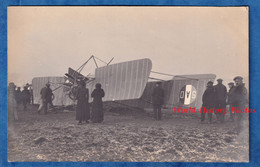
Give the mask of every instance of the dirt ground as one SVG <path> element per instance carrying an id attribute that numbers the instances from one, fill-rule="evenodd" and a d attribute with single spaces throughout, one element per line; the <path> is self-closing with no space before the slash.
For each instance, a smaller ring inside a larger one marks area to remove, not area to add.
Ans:
<path id="1" fill-rule="evenodd" d="M 13 123 L 8 125 L 8 160 L 11 161 L 146 161 L 169 162 L 245 162 L 249 161 L 249 144 L 248 127 L 238 135 L 235 132 L 235 126 L 233 122 L 226 121 L 224 124 L 201 124 L 198 114 L 174 114 L 170 111 L 164 110 L 162 121 L 154 121 L 151 111 L 139 112 L 124 111 L 122 112 L 105 112 L 105 119 L 103 123 L 99 124 L 88 124 L 78 125 L 75 119 L 75 111 L 62 110 L 56 111 L 52 111 L 45 115 L 37 113 L 37 106 L 29 106 L 28 111 L 18 111 L 19 120 Z M 248 121 L 245 121 L 245 125 L 248 126 Z"/>

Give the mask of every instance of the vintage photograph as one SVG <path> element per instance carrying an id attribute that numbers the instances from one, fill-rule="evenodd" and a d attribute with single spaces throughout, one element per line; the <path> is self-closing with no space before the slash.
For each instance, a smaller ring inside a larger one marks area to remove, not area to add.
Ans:
<path id="1" fill-rule="evenodd" d="M 245 6 L 235 7 L 134 6 L 9 6 L 7 14 L 8 78 L 8 162 L 19 162 L 73 161 L 80 162 L 171 162 L 249 162 L 249 117 L 255 113 L 255 109 L 249 107 L 249 8 Z"/>

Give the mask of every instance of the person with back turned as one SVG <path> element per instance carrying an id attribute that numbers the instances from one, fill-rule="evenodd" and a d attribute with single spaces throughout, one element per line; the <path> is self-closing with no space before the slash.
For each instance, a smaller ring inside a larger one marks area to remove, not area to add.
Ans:
<path id="1" fill-rule="evenodd" d="M 51 105 L 49 106 L 53 108 L 54 107 L 52 101 L 53 95 L 49 82 L 48 84 L 47 82 L 46 87 L 42 88 L 40 92 L 43 104 L 44 114 L 47 114 L 48 106 L 49 103 Z M 38 113 L 40 113 L 42 109 L 40 109 L 42 108 L 38 109 Z"/>
<path id="2" fill-rule="evenodd" d="M 161 120 L 161 108 L 163 104 L 164 95 L 164 91 L 161 87 L 161 83 L 159 82 L 157 82 L 152 94 L 152 100 L 154 115 L 155 120 Z"/>
<path id="3" fill-rule="evenodd" d="M 77 89 L 76 101 L 77 99 L 76 116 L 76 120 L 80 121 L 77 123 L 81 125 L 84 120 L 86 123 L 89 123 L 90 116 L 89 101 L 89 91 L 86 87 L 86 84 L 84 80 L 80 81 L 78 91 Z"/>
<path id="4" fill-rule="evenodd" d="M 98 82 L 95 86 L 95 88 L 91 94 L 92 99 L 93 97 L 92 110 L 91 117 L 92 123 L 99 123 L 103 122 L 104 118 L 103 108 L 103 104 L 102 99 L 105 95 L 105 93 L 103 89 L 101 87 L 103 86 L 99 83 Z"/>

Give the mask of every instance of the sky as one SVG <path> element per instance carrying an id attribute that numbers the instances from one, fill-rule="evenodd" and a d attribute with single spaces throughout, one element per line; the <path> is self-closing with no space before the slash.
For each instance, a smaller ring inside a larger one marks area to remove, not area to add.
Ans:
<path id="1" fill-rule="evenodd" d="M 232 81 L 235 76 L 239 75 L 243 77 L 248 88 L 248 70 L 249 66 L 248 61 L 249 56 L 248 43 L 248 7 L 121 7 L 104 7 L 99 6 L 95 7 L 20 7 L 8 7 L 8 82 L 13 82 L 20 87 L 31 82 L 34 77 L 55 76 L 63 76 L 68 71 L 68 67 L 76 69 L 82 65 L 89 57 L 93 55 L 107 62 L 114 57 L 112 64 L 136 59 L 149 58 L 152 62 L 152 71 L 156 71 L 174 75 L 193 74 L 205 74 L 212 73 L 217 75 L 217 78 L 222 78 L 224 85 Z M 91 60 L 82 71 L 83 75 L 94 73 L 95 65 Z M 162 79 L 171 79 L 164 76 L 154 75 L 150 76 Z M 99 61 L 97 61 L 99 66 L 106 65 Z"/>

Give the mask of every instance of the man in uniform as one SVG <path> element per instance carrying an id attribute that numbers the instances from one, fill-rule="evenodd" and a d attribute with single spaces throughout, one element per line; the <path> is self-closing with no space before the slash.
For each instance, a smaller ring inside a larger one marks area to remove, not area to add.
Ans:
<path id="1" fill-rule="evenodd" d="M 47 114 L 48 105 L 49 103 L 52 108 L 54 107 L 52 101 L 53 94 L 51 89 L 50 88 L 50 84 L 48 83 L 47 82 L 46 87 L 42 88 L 40 93 L 41 95 L 41 96 L 43 103 L 44 114 Z M 39 109 L 38 112 L 39 114 L 41 111 L 41 109 Z"/>
<path id="2" fill-rule="evenodd" d="M 245 88 L 245 84 L 243 82 L 243 78 L 240 76 L 238 76 L 233 79 L 236 85 L 234 92 L 233 105 L 235 107 L 241 110 L 246 108 L 248 104 L 247 89 Z M 242 131 L 243 125 L 243 120 L 245 116 L 245 113 L 236 113 L 237 120 L 236 121 L 236 129 L 238 134 Z"/>
<path id="3" fill-rule="evenodd" d="M 161 120 L 161 107 L 163 104 L 164 95 L 164 91 L 161 87 L 161 83 L 159 82 L 157 82 L 152 94 L 152 101 L 153 105 L 154 117 L 156 120 Z"/>
<path id="4" fill-rule="evenodd" d="M 229 89 L 229 91 L 227 95 L 227 104 L 229 105 L 230 115 L 230 119 L 233 123 L 234 119 L 235 113 L 230 112 L 232 111 L 232 107 L 234 107 L 233 101 L 234 95 L 234 93 L 235 87 L 233 82 L 229 82 L 231 83 L 228 83 Z"/>
<path id="5" fill-rule="evenodd" d="M 215 108 L 218 109 L 226 109 L 226 104 L 227 92 L 226 85 L 225 87 L 222 83 L 223 80 L 221 79 L 219 79 L 217 80 L 218 84 L 214 87 L 216 95 L 216 99 Z M 218 123 L 219 122 L 224 122 L 224 115 L 225 117 L 224 113 L 216 113 Z"/>
<path id="6" fill-rule="evenodd" d="M 214 108 L 215 100 L 215 93 L 213 85 L 213 83 L 214 82 L 210 81 L 207 83 L 207 87 L 204 93 L 203 92 L 202 101 L 203 102 L 202 107 L 204 107 L 210 109 Z M 202 112 L 201 113 L 201 123 L 204 123 L 205 119 L 205 117 L 206 113 Z M 209 123 L 212 123 L 212 113 L 208 113 L 208 119 Z"/>

